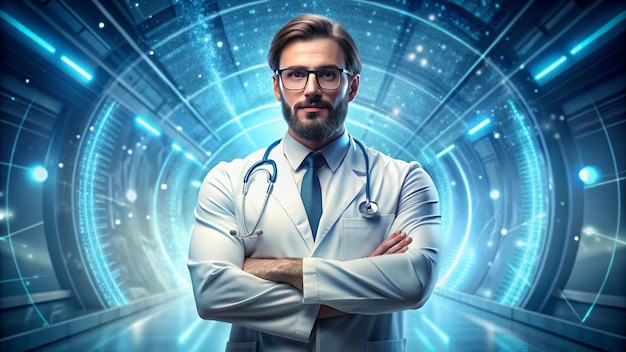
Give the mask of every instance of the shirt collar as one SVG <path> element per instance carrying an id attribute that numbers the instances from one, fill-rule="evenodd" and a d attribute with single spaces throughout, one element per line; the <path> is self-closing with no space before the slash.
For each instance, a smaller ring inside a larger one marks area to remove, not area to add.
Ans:
<path id="1" fill-rule="evenodd" d="M 345 131 L 336 139 L 319 151 L 323 155 L 330 170 L 334 173 L 339 166 L 349 150 L 350 140 L 348 133 Z M 302 163 L 306 156 L 312 152 L 311 150 L 297 141 L 287 132 L 283 140 L 284 145 L 283 152 L 293 170 L 297 170 Z"/>

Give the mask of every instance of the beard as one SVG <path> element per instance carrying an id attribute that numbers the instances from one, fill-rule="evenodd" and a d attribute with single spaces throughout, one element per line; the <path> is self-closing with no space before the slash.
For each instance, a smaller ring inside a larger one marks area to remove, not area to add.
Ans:
<path id="1" fill-rule="evenodd" d="M 314 116 L 307 116 L 312 120 L 308 121 L 300 121 L 297 116 L 297 111 L 301 105 L 305 105 L 305 102 L 296 103 L 293 108 L 289 106 L 281 93 L 281 104 L 283 115 L 290 129 L 299 137 L 305 140 L 318 142 L 323 141 L 331 137 L 338 131 L 342 129 L 347 114 L 349 101 L 347 96 L 335 106 L 323 100 L 308 101 L 308 103 L 314 103 L 328 110 L 328 115 L 326 119 L 322 120 L 314 120 L 315 113 L 310 114 Z"/>

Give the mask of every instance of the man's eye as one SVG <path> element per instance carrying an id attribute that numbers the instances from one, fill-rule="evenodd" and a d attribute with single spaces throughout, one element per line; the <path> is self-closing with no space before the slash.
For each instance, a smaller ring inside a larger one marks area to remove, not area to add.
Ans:
<path id="1" fill-rule="evenodd" d="M 328 70 L 324 71 L 320 71 L 319 74 L 321 78 L 326 79 L 334 79 L 337 75 L 337 73 L 335 71 L 331 70 Z"/>
<path id="2" fill-rule="evenodd" d="M 293 71 L 290 76 L 290 77 L 295 78 L 302 78 L 306 77 L 306 72 L 302 71 Z"/>

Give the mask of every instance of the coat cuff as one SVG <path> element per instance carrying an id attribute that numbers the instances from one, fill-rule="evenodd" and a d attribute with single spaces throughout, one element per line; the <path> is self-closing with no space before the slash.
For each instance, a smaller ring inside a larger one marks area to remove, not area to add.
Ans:
<path id="1" fill-rule="evenodd" d="M 302 262 L 303 280 L 303 304 L 319 304 L 319 287 L 318 285 L 316 268 L 317 260 L 316 258 L 303 258 Z"/>

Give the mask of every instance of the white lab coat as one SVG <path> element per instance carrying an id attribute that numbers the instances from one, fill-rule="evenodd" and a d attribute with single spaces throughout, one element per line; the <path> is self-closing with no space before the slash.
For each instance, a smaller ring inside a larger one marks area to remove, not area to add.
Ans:
<path id="1" fill-rule="evenodd" d="M 303 205 L 289 165 L 283 153 L 283 141 L 269 155 L 277 164 L 278 174 L 275 186 L 259 224 L 264 234 L 255 239 L 241 239 L 228 234 L 233 229 L 245 234 L 241 218 L 243 176 L 252 164 L 261 159 L 264 150 L 257 151 L 246 158 L 219 164 L 208 173 L 201 187 L 196 208 L 188 262 L 198 311 L 201 318 L 234 323 L 226 351 L 405 351 L 401 310 L 419 308 L 425 303 L 435 284 L 439 257 L 440 223 L 438 196 L 431 178 L 418 164 L 399 161 L 367 148 L 371 166 L 371 198 L 380 206 L 379 217 L 365 220 L 359 213 L 358 206 L 365 198 L 366 174 L 363 153 L 351 139 L 348 153 L 328 184 L 328 193 L 334 198 L 325 200 L 317 237 L 314 241 Z M 241 271 L 246 257 L 268 258 L 303 257 L 303 292 L 291 286 L 261 279 Z M 257 172 L 252 175 L 250 191 L 246 200 L 246 217 L 248 228 L 252 229 L 259 215 L 267 186 L 266 174 Z M 367 257 L 380 243 L 396 229 L 401 229 L 414 238 L 407 253 Z M 350 314 L 345 316 L 315 321 L 321 303 Z"/>

